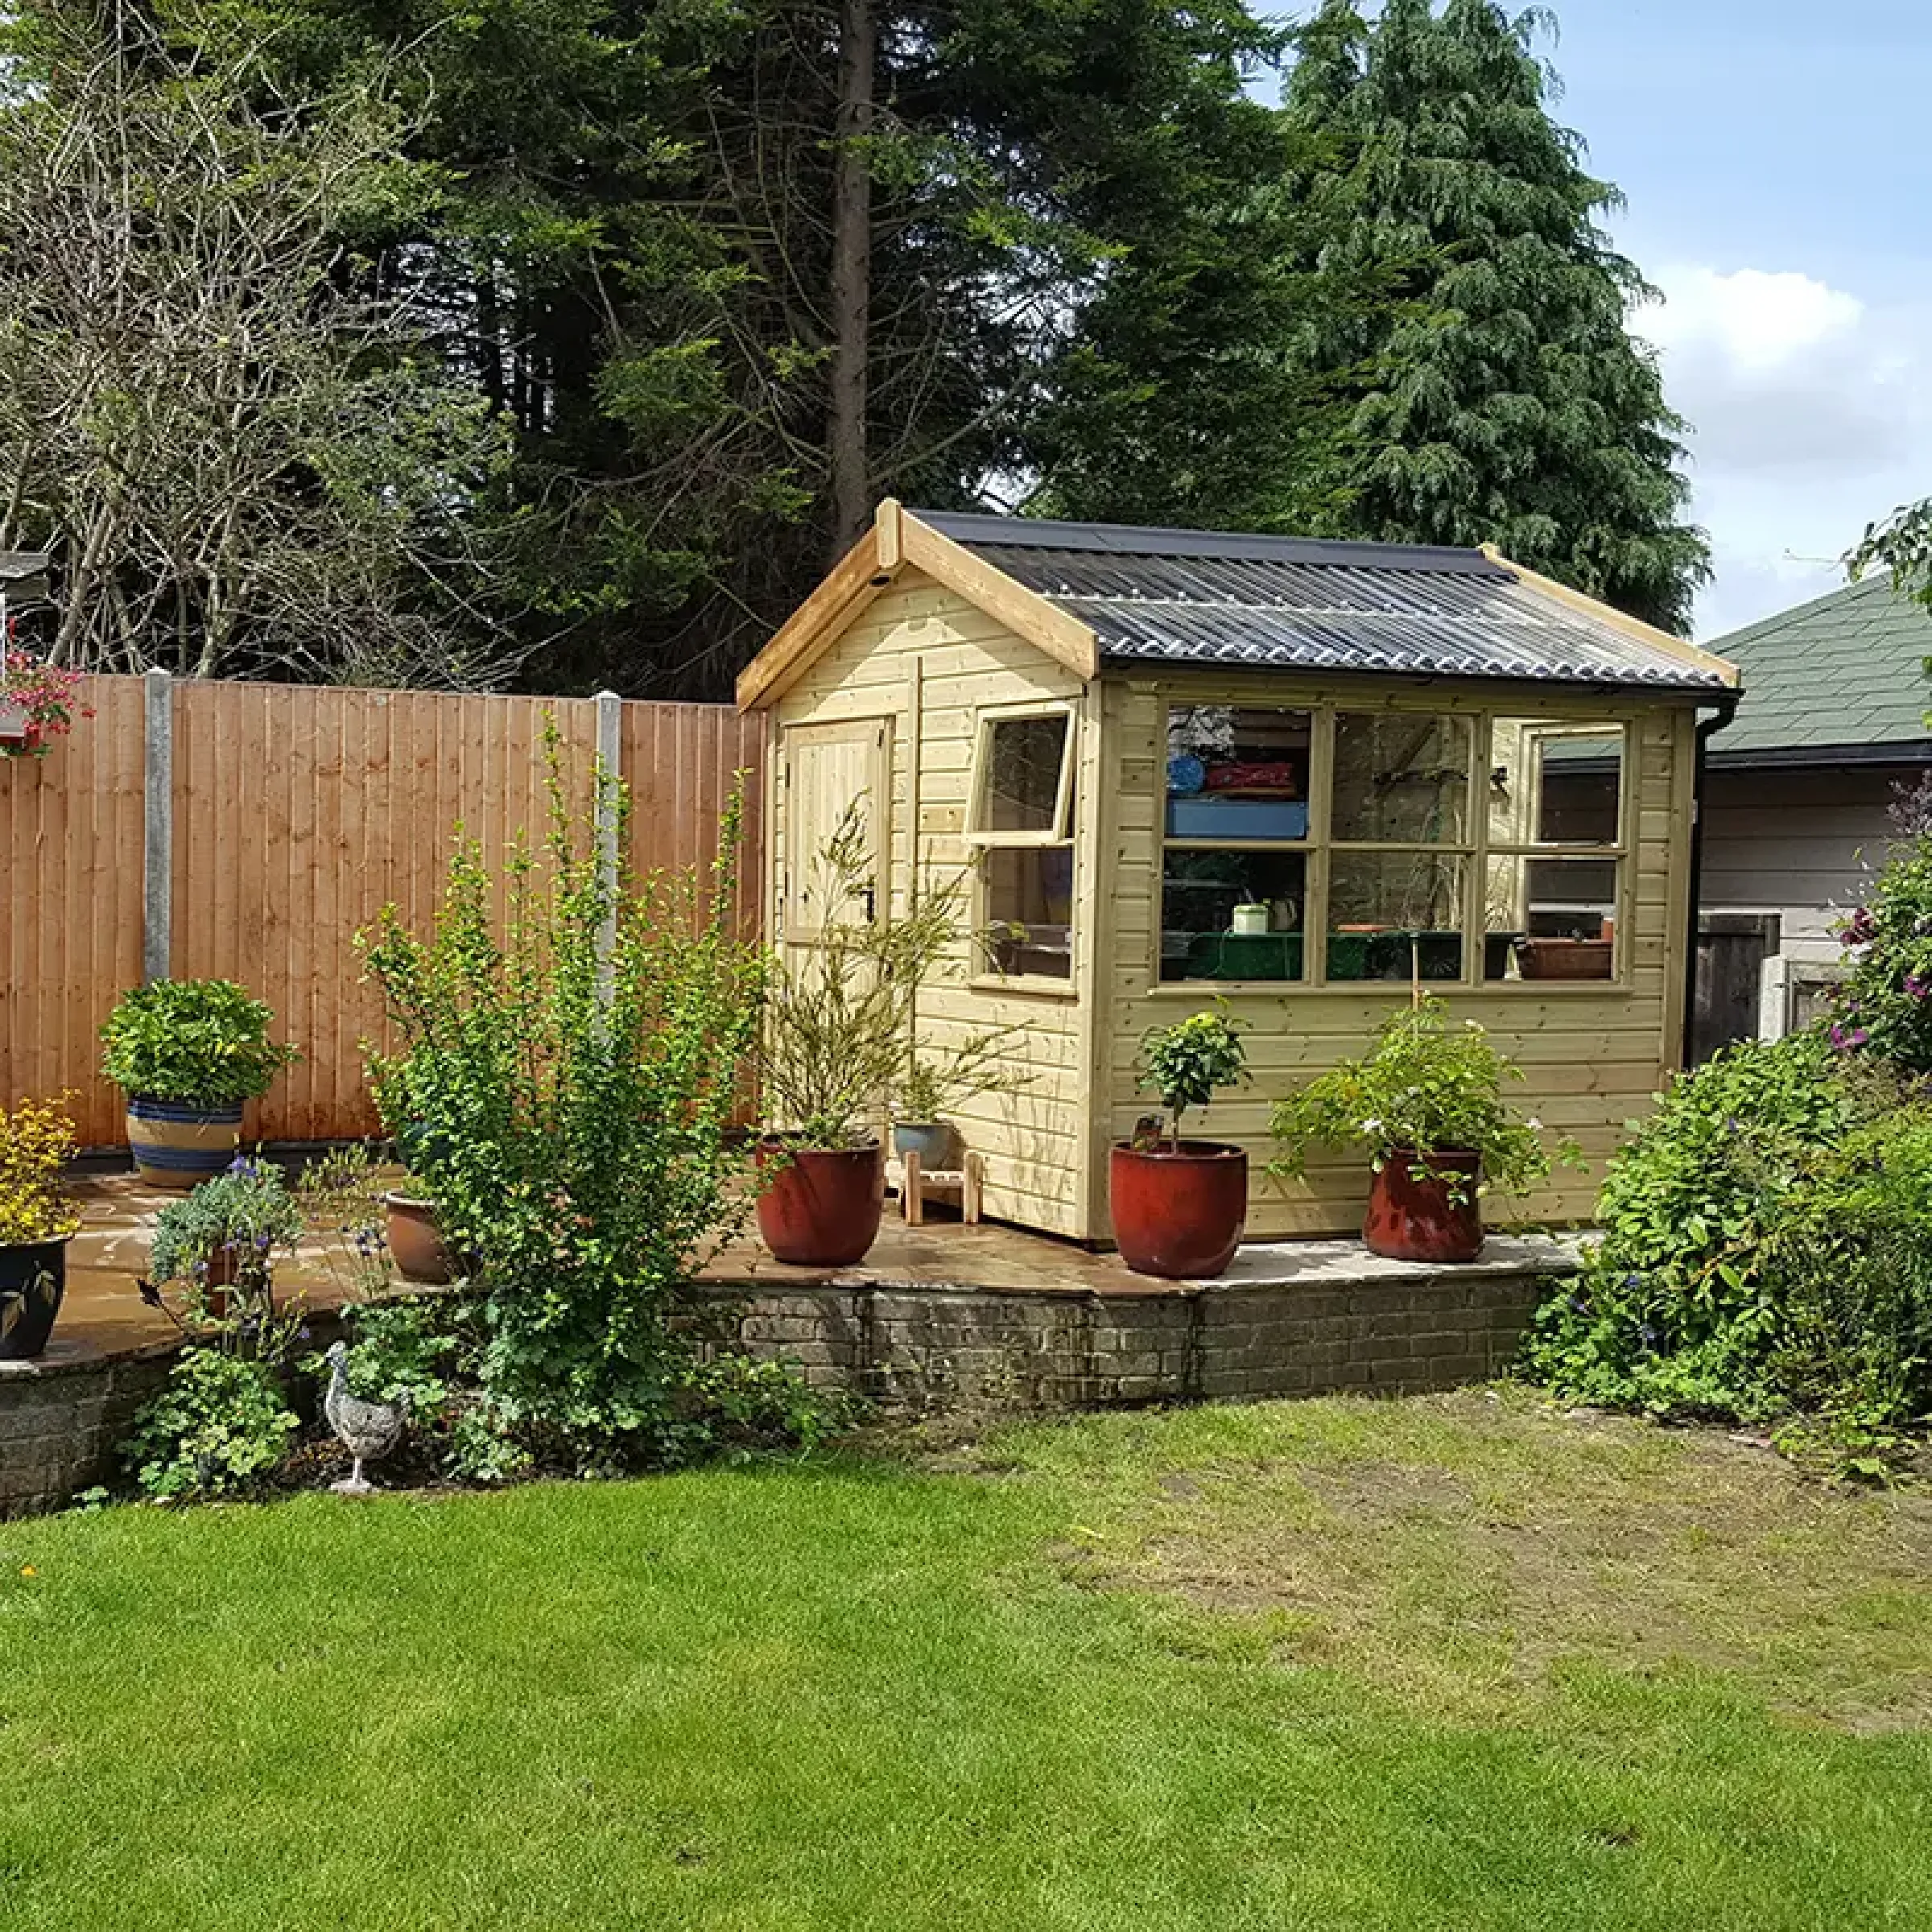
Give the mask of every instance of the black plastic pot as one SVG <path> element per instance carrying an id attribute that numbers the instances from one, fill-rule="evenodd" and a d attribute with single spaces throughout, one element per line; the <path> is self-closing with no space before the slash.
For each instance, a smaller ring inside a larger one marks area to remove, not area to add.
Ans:
<path id="1" fill-rule="evenodd" d="M 0 1360 L 23 1360 L 39 1356 L 46 1348 L 64 1296 L 68 1245 L 72 1236 L 44 1242 L 0 1246 Z"/>

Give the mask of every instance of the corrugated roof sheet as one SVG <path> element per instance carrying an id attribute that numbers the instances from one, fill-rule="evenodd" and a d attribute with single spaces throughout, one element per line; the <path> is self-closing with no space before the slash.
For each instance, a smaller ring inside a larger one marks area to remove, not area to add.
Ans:
<path id="1" fill-rule="evenodd" d="M 1930 736 L 1924 717 L 1932 696 L 1924 664 L 1932 652 L 1932 613 L 1896 592 L 1889 575 L 1870 577 L 1736 631 L 1710 647 L 1742 668 L 1746 691 L 1735 720 L 1711 741 L 1711 756 L 1721 765 L 1768 751 L 1783 753 L 1897 745 L 1916 756 Z"/>
<path id="2" fill-rule="evenodd" d="M 1723 675 L 1530 588 L 1506 566 L 1474 551 L 1137 528 L 919 511 L 919 518 L 1092 627 L 1104 661 L 1472 677 L 1691 691 L 1724 689 Z"/>

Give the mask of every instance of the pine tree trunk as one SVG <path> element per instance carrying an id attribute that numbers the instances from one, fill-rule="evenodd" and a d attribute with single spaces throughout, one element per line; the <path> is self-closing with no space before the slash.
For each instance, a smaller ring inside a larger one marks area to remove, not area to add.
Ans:
<path id="1" fill-rule="evenodd" d="M 872 182 L 864 143 L 873 127 L 877 25 L 873 0 L 842 0 L 833 186 L 831 307 L 833 341 L 828 432 L 828 480 L 832 515 L 832 555 L 835 561 L 861 533 L 872 512 L 872 489 L 866 424 L 872 268 Z"/>

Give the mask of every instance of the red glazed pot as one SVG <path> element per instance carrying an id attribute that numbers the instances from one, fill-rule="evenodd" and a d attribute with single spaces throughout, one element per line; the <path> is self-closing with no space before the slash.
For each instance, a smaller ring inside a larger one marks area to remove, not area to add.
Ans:
<path id="1" fill-rule="evenodd" d="M 1400 1260 L 1450 1263 L 1472 1261 L 1479 1257 L 1484 1241 L 1480 1203 L 1476 1192 L 1480 1164 L 1478 1154 L 1457 1151 L 1435 1152 L 1427 1157 L 1430 1167 L 1466 1176 L 1464 1201 L 1452 1202 L 1447 1181 L 1414 1178 L 1410 1170 L 1418 1157 L 1414 1150 L 1393 1150 L 1373 1178 L 1363 1228 L 1364 1243 L 1373 1253 Z"/>
<path id="2" fill-rule="evenodd" d="M 415 1284 L 446 1285 L 456 1279 L 456 1271 L 437 1222 L 433 1203 L 390 1191 L 382 1196 L 385 1210 L 385 1236 L 391 1258 L 403 1280 Z"/>
<path id="3" fill-rule="evenodd" d="M 1171 1279 L 1209 1279 L 1224 1273 L 1244 1232 L 1248 1195 L 1248 1161 L 1244 1150 L 1217 1143 L 1183 1141 L 1177 1150 L 1140 1151 L 1126 1143 L 1115 1144 L 1111 1154 L 1110 1187 L 1113 1229 L 1121 1257 L 1134 1272 Z"/>
<path id="4" fill-rule="evenodd" d="M 830 1151 L 791 1147 L 782 1136 L 767 1135 L 760 1141 L 756 1157 L 767 1183 L 757 1201 L 759 1231 L 766 1245 L 778 1260 L 796 1265 L 824 1267 L 850 1266 L 862 1259 L 876 1240 L 881 1217 L 885 1178 L 883 1148 L 878 1145 L 857 1150 Z"/>

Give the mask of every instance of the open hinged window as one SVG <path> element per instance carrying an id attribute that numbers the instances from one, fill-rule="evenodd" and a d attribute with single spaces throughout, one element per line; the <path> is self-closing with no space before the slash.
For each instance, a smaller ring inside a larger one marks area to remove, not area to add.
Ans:
<path id="1" fill-rule="evenodd" d="M 1075 723 L 1070 708 L 1058 704 L 982 712 L 979 720 L 966 838 L 980 850 L 980 926 L 989 964 L 1001 976 L 1066 980 L 1071 979 L 1074 857 L 1073 784 Z"/>

